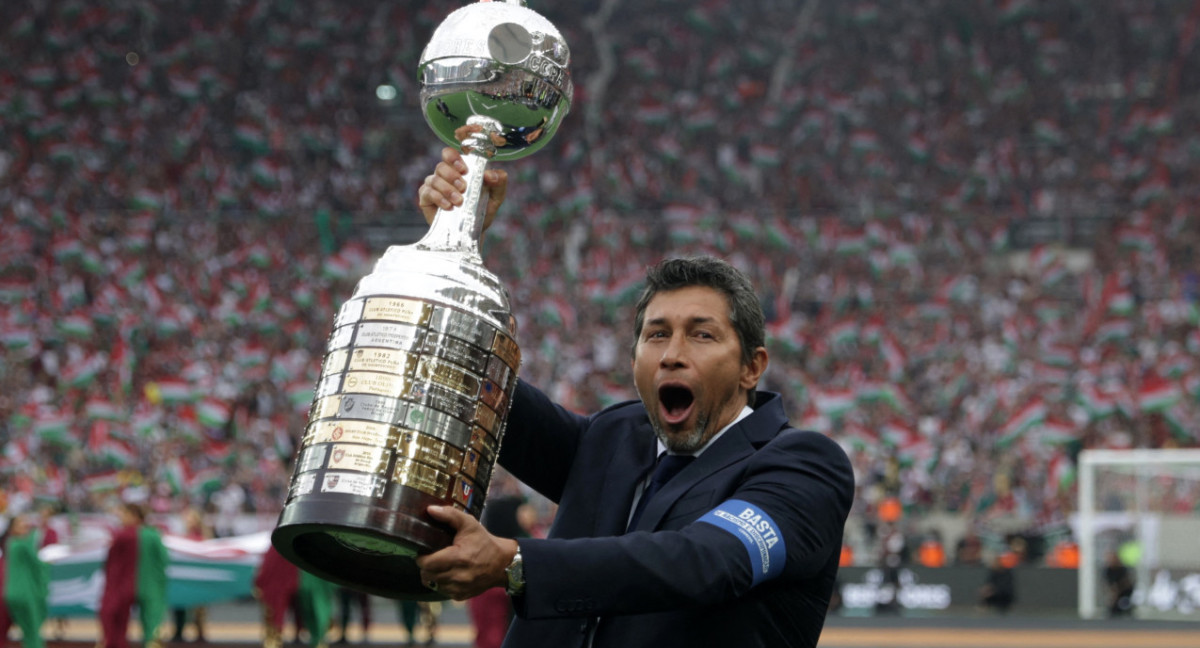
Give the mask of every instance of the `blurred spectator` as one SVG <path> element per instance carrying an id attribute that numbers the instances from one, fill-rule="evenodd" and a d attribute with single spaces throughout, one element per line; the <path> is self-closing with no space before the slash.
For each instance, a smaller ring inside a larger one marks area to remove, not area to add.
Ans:
<path id="1" fill-rule="evenodd" d="M 38 507 L 38 517 L 36 525 L 40 536 L 39 549 L 66 540 L 61 537 L 54 519 L 61 511 L 59 503 L 55 501 L 43 501 Z M 68 621 L 66 617 L 56 617 L 51 620 L 53 630 L 52 635 L 55 640 L 60 641 L 65 637 Z"/>
<path id="2" fill-rule="evenodd" d="M 235 482 L 230 482 L 212 495 L 212 503 L 216 510 L 215 533 L 217 537 L 227 537 L 235 535 L 237 531 L 236 526 L 238 515 L 242 512 L 246 499 L 245 491 L 241 485 Z"/>
<path id="3" fill-rule="evenodd" d="M 1015 600 L 1015 577 L 1013 568 L 1017 561 L 1016 557 L 1007 552 L 1002 552 L 994 556 L 987 572 L 986 580 L 979 592 L 979 606 L 983 609 L 1005 614 L 1009 611 Z"/>
<path id="4" fill-rule="evenodd" d="M 397 609 L 401 622 L 407 633 L 407 645 L 412 646 L 416 644 L 418 634 L 424 636 L 424 645 L 429 646 L 435 645 L 439 618 L 441 613 L 441 603 L 405 600 L 397 600 Z M 422 632 L 418 633 L 418 626 Z"/>
<path id="5" fill-rule="evenodd" d="M 207 640 L 205 636 L 205 627 L 207 616 L 207 610 L 203 607 L 197 607 L 190 610 L 183 608 L 173 608 L 174 631 L 172 641 L 181 643 L 184 639 L 184 632 L 189 616 L 195 631 L 193 639 L 204 644 Z M 203 515 L 198 509 L 188 508 L 182 512 L 181 516 L 183 523 L 183 536 L 189 540 L 202 541 L 213 537 L 211 530 L 204 520 Z"/>
<path id="6" fill-rule="evenodd" d="M 368 639 L 371 622 L 371 603 L 369 594 L 342 586 L 336 588 L 337 598 L 339 605 L 339 635 L 335 643 L 341 644 L 348 643 L 348 629 L 350 625 L 353 608 L 358 607 L 361 624 L 361 641 L 365 643 Z"/>
<path id="7" fill-rule="evenodd" d="M 958 542 L 956 546 L 954 562 L 957 565 L 983 565 L 983 544 L 981 538 L 973 531 L 968 531 Z"/>
<path id="8" fill-rule="evenodd" d="M 313 648 L 324 648 L 328 647 L 327 635 L 331 625 L 335 588 L 333 584 L 303 570 L 299 570 L 299 576 L 296 596 L 302 624 L 308 635 L 308 647 Z"/>
<path id="9" fill-rule="evenodd" d="M 1107 595 L 1109 616 L 1115 618 L 1132 614 L 1133 606 L 1134 578 L 1131 570 L 1121 560 L 1117 552 L 1111 551 L 1106 554 L 1104 566 L 1103 577 Z"/>
<path id="10" fill-rule="evenodd" d="M 31 521 L 34 525 L 38 540 L 38 548 L 40 548 L 59 543 L 60 539 L 59 533 L 52 522 L 52 520 L 59 512 L 57 504 L 52 502 L 44 502 L 38 506 L 37 517 Z"/>
<path id="11" fill-rule="evenodd" d="M 282 648 L 284 628 L 288 611 L 292 606 L 299 584 L 299 570 L 295 565 L 288 561 L 271 546 L 264 554 L 253 580 L 253 590 L 255 598 L 259 601 L 263 615 L 263 648 Z"/>
<path id="12" fill-rule="evenodd" d="M 404 627 L 407 634 L 407 641 L 406 645 L 413 646 L 416 644 L 416 629 L 419 618 L 420 611 L 420 607 L 417 601 L 401 599 L 397 601 L 397 610 L 401 624 Z"/>
<path id="13" fill-rule="evenodd" d="M 3 551 L 3 563 L 0 567 L 0 584 L 2 588 L 4 612 L 0 617 L 0 637 L 6 644 L 10 625 L 14 623 L 21 629 L 23 648 L 42 648 L 45 644 L 41 632 L 48 613 L 49 581 L 49 567 L 38 556 L 40 534 L 28 515 L 18 515 L 12 518 L 0 541 Z"/>
<path id="14" fill-rule="evenodd" d="M 114 530 L 104 565 L 104 589 L 101 596 L 98 614 L 103 634 L 101 642 L 103 648 L 126 648 L 129 618 L 133 606 L 137 606 L 142 629 L 143 643 L 149 646 L 161 646 L 158 631 L 164 615 L 167 601 L 167 552 L 158 530 L 146 524 L 144 508 L 134 503 L 125 503 L 118 508 L 119 527 Z"/>

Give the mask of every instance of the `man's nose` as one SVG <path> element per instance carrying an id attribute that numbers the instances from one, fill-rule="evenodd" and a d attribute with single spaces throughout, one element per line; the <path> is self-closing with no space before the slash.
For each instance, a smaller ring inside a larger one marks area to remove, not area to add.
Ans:
<path id="1" fill-rule="evenodd" d="M 685 341 L 685 336 L 681 335 L 672 335 L 663 351 L 662 357 L 660 361 L 661 366 L 666 367 L 677 367 L 685 364 L 686 356 L 684 345 Z"/>

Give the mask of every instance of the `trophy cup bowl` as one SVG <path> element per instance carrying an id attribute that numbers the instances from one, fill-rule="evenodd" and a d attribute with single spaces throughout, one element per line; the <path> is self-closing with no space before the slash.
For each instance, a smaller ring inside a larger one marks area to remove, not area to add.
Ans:
<path id="1" fill-rule="evenodd" d="M 271 541 L 286 559 L 321 578 L 367 593 L 400 599 L 443 600 L 448 597 L 422 584 L 414 558 L 450 545 L 454 532 L 427 515 L 429 505 L 452 506 L 479 518 L 498 452 L 520 362 L 507 290 L 483 265 L 478 246 L 484 218 L 483 173 L 490 159 L 514 160 L 536 152 L 550 140 L 569 109 L 573 88 L 568 73 L 569 52 L 561 36 L 549 21 L 518 2 L 478 2 L 456 10 L 436 29 L 421 58 L 422 103 L 426 121 L 444 143 L 462 147 L 468 170 L 462 206 L 438 212 L 428 233 L 415 244 L 389 247 L 337 313 L 296 460 L 288 494 Z"/>
<path id="2" fill-rule="evenodd" d="M 556 131 L 569 108 L 574 88 L 568 74 L 569 52 L 563 38 L 549 21 L 518 3 L 500 2 L 478 2 L 455 11 L 439 26 L 421 57 L 422 102 L 426 121 L 443 142 L 456 147 L 461 144 L 457 131 L 474 117 L 477 122 L 490 121 L 492 133 L 488 136 L 496 151 L 487 154 L 498 160 L 512 160 L 534 153 L 545 145 Z"/>

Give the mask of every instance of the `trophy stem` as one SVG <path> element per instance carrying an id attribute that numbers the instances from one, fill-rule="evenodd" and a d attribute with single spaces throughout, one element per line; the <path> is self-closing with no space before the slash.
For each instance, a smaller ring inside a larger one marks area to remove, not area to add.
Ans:
<path id="1" fill-rule="evenodd" d="M 483 231 L 487 202 L 483 195 L 484 173 L 490 158 L 495 154 L 496 148 L 490 138 L 498 132 L 496 121 L 485 117 L 474 116 L 468 119 L 468 124 L 478 124 L 484 128 L 481 132 L 469 134 L 463 141 L 463 160 L 467 167 L 465 177 L 466 189 L 463 193 L 463 204 L 448 210 L 439 209 L 429 230 L 424 237 L 415 244 L 416 249 L 440 252 L 453 251 L 462 254 L 471 262 L 482 264 L 482 259 L 479 249 L 479 240 Z"/>

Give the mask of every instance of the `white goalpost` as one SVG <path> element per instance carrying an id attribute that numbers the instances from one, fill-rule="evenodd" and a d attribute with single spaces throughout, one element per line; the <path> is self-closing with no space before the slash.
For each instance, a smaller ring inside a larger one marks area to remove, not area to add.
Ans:
<path id="1" fill-rule="evenodd" d="M 1129 614 L 1141 618 L 1200 620 L 1200 449 L 1086 450 L 1080 453 L 1078 465 L 1078 512 L 1075 532 L 1080 551 L 1078 575 L 1078 609 L 1081 617 L 1089 619 L 1110 615 L 1111 597 L 1104 571 L 1110 560 L 1124 564 L 1135 582 Z"/>

